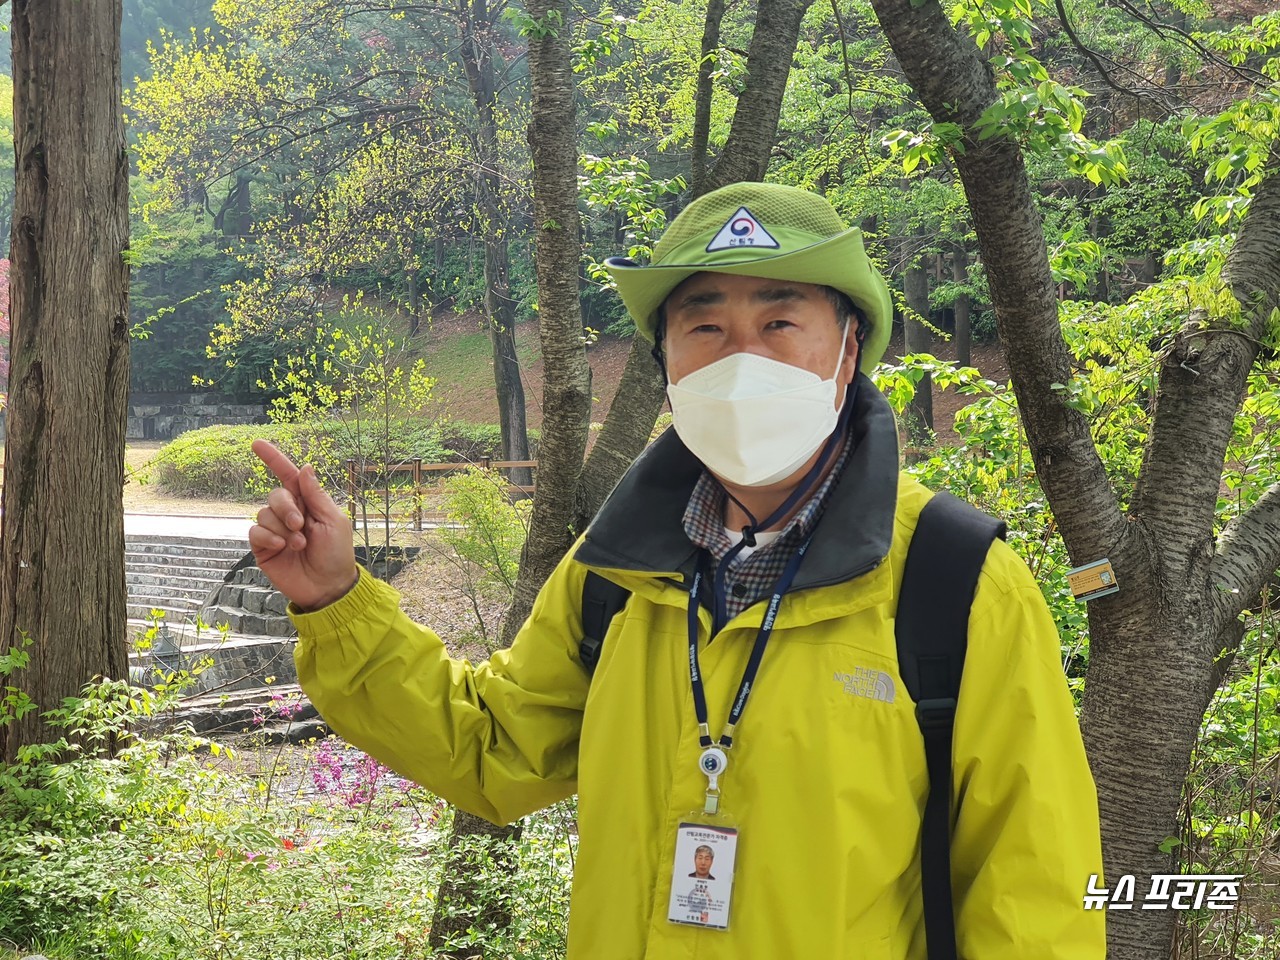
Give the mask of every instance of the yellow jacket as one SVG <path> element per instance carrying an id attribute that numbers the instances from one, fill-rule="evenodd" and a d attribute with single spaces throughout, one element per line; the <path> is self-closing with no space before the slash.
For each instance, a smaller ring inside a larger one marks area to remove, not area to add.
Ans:
<path id="1" fill-rule="evenodd" d="M 578 792 L 580 842 L 570 916 L 568 960 L 730 960 L 825 958 L 925 960 L 918 832 L 928 787 L 921 733 L 897 670 L 893 615 L 908 542 L 929 491 L 897 471 L 896 431 L 885 400 L 872 388 L 859 391 L 855 450 L 833 493 L 795 584 L 784 600 L 721 783 L 723 807 L 740 831 L 728 932 L 681 926 L 667 920 L 677 825 L 701 807 L 705 789 L 690 689 L 686 600 L 695 555 L 679 523 L 699 467 L 670 430 L 636 462 L 585 536 L 550 577 L 512 646 L 477 665 L 450 659 L 438 637 L 401 613 L 396 592 L 364 572 L 351 594 L 319 612 L 293 615 L 300 634 L 295 658 L 303 687 L 333 730 L 393 768 L 466 810 L 503 824 Z M 969 644 L 955 726 L 952 867 L 961 960 L 1103 960 L 1106 950 L 1102 912 L 1082 909 L 1088 875 L 1102 872 L 1096 795 L 1061 667 L 1057 630 L 1029 570 L 1007 545 L 997 540 L 987 557 L 970 618 Z M 711 643 L 709 610 L 701 610 L 700 656 L 713 734 L 722 728 L 766 605 L 759 602 L 732 619 Z M 632 602 L 613 621 L 593 680 L 578 663 L 583 580 L 589 567 L 632 591 Z M 861 680 L 883 672 L 879 692 Z"/>

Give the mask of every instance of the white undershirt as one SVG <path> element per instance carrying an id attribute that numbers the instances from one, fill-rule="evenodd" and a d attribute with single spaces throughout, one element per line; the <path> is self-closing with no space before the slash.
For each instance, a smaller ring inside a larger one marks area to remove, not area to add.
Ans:
<path id="1" fill-rule="evenodd" d="M 767 546 L 783 534 L 782 530 L 776 531 L 763 531 L 755 533 L 756 546 L 743 546 L 737 557 L 738 561 L 744 560 L 756 551 Z M 736 545 L 743 539 L 742 530 L 724 527 L 725 532 L 730 542 L 731 547 Z"/>

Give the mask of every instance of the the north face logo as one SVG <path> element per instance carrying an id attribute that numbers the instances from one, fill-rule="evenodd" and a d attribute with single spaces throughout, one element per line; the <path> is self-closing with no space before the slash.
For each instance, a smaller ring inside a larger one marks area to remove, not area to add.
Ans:
<path id="1" fill-rule="evenodd" d="M 895 686 L 891 677 L 884 672 L 868 668 L 855 667 L 852 672 L 836 672 L 833 679 L 844 688 L 844 693 L 892 704 L 895 698 Z"/>
<path id="2" fill-rule="evenodd" d="M 739 208 L 722 227 L 706 248 L 707 253 L 728 249 L 743 247 L 777 249 L 780 245 L 745 206 Z"/>

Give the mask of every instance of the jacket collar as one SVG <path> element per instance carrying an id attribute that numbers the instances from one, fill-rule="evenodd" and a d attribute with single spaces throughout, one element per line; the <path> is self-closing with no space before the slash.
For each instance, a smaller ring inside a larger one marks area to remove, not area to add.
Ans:
<path id="1" fill-rule="evenodd" d="M 861 373 L 849 427 L 855 446 L 833 490 L 792 591 L 849 581 L 877 567 L 888 554 L 893 535 L 898 479 L 897 427 L 884 395 Z M 683 528 L 683 514 L 703 467 L 678 438 L 674 429 L 668 429 L 640 455 L 612 492 L 589 527 L 574 559 L 588 566 L 651 576 L 681 575 L 687 584 L 692 580 L 698 550 L 689 540 Z"/>

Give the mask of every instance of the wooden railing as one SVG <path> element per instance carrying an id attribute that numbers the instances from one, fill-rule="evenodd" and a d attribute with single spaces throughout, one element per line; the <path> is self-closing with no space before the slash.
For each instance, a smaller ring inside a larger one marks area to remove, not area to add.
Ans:
<path id="1" fill-rule="evenodd" d="M 357 504 L 365 488 L 361 481 L 364 475 L 373 474 L 383 477 L 382 485 L 376 488 L 384 494 L 384 502 L 390 504 L 394 492 L 396 499 L 412 498 L 414 509 L 409 512 L 377 516 L 379 521 L 394 522 L 412 522 L 414 531 L 422 531 L 424 518 L 423 495 L 433 488 L 423 486 L 424 476 L 440 476 L 474 467 L 501 470 L 537 467 L 536 460 L 506 461 L 484 458 L 476 462 L 424 463 L 419 458 L 397 466 L 366 464 L 362 468 L 355 459 L 348 459 L 346 491 L 348 512 L 354 530 L 358 527 Z M 509 484 L 505 492 L 511 497 L 527 497 L 535 493 L 535 485 L 523 485 Z M 391 474 L 412 473 L 411 486 L 400 487 L 391 485 Z"/>

